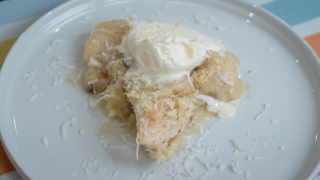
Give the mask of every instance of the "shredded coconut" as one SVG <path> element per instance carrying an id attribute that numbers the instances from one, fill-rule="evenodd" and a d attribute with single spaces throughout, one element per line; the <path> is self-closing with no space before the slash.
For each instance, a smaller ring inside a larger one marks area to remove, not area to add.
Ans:
<path id="1" fill-rule="evenodd" d="M 52 51 L 52 48 L 50 47 L 44 51 L 46 52 L 44 53 L 48 53 Z"/>
<path id="2" fill-rule="evenodd" d="M 86 166 L 87 162 L 87 160 L 85 160 L 82 164 L 81 166 L 82 168 Z"/>
<path id="3" fill-rule="evenodd" d="M 35 68 L 34 70 L 27 73 L 22 76 L 27 77 L 27 82 L 31 82 L 35 77 L 37 71 Z"/>
<path id="4" fill-rule="evenodd" d="M 52 59 L 50 63 L 50 67 L 53 69 L 57 69 L 60 64 L 62 59 L 61 56 L 56 56 L 56 57 Z"/>
<path id="5" fill-rule="evenodd" d="M 91 99 L 90 103 L 90 107 L 92 107 L 96 106 L 98 102 L 99 102 L 103 99 L 107 97 L 110 97 L 110 95 L 102 95 L 104 96 L 98 99 L 99 100 L 93 101 Z"/>
<path id="6" fill-rule="evenodd" d="M 223 31 L 227 29 L 227 28 L 223 26 L 220 26 L 216 27 L 216 30 L 221 31 Z"/>
<path id="7" fill-rule="evenodd" d="M 106 52 L 102 52 L 102 55 L 106 57 L 107 58 L 111 57 L 109 56 L 111 55 L 104 53 Z"/>
<path id="8" fill-rule="evenodd" d="M 112 176 L 112 179 L 115 179 L 117 176 L 119 172 L 120 171 L 115 171 Z"/>
<path id="9" fill-rule="evenodd" d="M 95 39 L 94 39 L 91 41 L 95 44 L 100 44 L 98 43 L 100 42 Z"/>
<path id="10" fill-rule="evenodd" d="M 71 70 L 74 69 L 75 69 L 75 65 L 73 65 L 61 64 L 62 67 L 66 67 L 66 68 Z"/>
<path id="11" fill-rule="evenodd" d="M 115 63 L 115 61 L 111 61 L 111 63 L 110 61 L 106 67 L 107 70 L 109 70 L 110 66 Z"/>
<path id="12" fill-rule="evenodd" d="M 89 61 L 92 65 L 102 68 L 103 64 L 96 60 L 95 60 L 92 56 Z"/>
<path id="13" fill-rule="evenodd" d="M 250 177 L 250 173 L 247 169 L 244 173 L 244 175 L 247 179 L 248 178 Z"/>
<path id="14" fill-rule="evenodd" d="M 235 149 L 236 149 L 240 152 L 251 152 L 250 149 L 240 147 L 240 146 L 236 140 L 232 139 L 230 140 L 233 144 Z"/>
<path id="15" fill-rule="evenodd" d="M 45 136 L 42 138 L 42 142 L 46 145 L 48 146 L 49 143 L 48 140 L 47 136 Z"/>
<path id="16" fill-rule="evenodd" d="M 88 177 L 92 174 L 91 173 L 88 167 L 83 167 L 83 168 L 85 172 L 85 176 Z"/>
<path id="17" fill-rule="evenodd" d="M 92 167 L 91 161 L 91 157 L 89 157 L 87 163 L 87 167 Z"/>
<path id="18" fill-rule="evenodd" d="M 284 146 L 280 146 L 279 148 L 282 152 L 283 150 L 284 152 L 285 148 Z"/>
<path id="19" fill-rule="evenodd" d="M 99 166 L 96 170 L 97 172 L 106 171 L 108 169 L 105 167 Z"/>
<path id="20" fill-rule="evenodd" d="M 199 161 L 201 161 L 206 167 L 207 168 L 203 175 L 199 178 L 202 179 L 206 179 L 209 174 L 213 169 L 213 168 L 217 166 L 214 164 L 213 164 L 210 166 L 204 162 L 199 159 Z"/>
<path id="21" fill-rule="evenodd" d="M 196 15 L 195 16 L 194 14 L 193 19 L 196 24 L 200 24 L 201 25 L 206 24 L 206 21 L 202 20 Z"/>
<path id="22" fill-rule="evenodd" d="M 79 130 L 79 133 L 82 137 L 84 135 L 84 131 L 83 130 Z"/>
<path id="23" fill-rule="evenodd" d="M 215 152 L 217 152 L 219 149 L 218 145 L 214 144 L 213 143 L 211 150 Z"/>
<path id="24" fill-rule="evenodd" d="M 262 111 L 256 116 L 255 120 L 259 120 L 258 119 L 264 112 L 266 112 L 266 111 L 271 105 L 268 103 L 266 103 L 264 107 L 264 110 Z"/>
<path id="25" fill-rule="evenodd" d="M 207 170 L 212 171 L 216 166 L 217 168 L 218 164 L 213 164 L 210 166 L 206 163 L 204 162 L 206 161 L 201 160 L 198 156 L 197 159 L 203 164 L 204 164 L 207 169 Z"/>
<path id="26" fill-rule="evenodd" d="M 62 76 L 57 77 L 59 78 L 54 78 L 53 81 L 52 85 L 55 86 L 60 86 L 62 84 L 63 80 L 64 77 Z"/>
<path id="27" fill-rule="evenodd" d="M 189 162 L 193 157 L 194 159 L 194 157 L 190 155 L 191 156 L 187 156 L 184 161 L 183 163 L 184 169 L 186 173 L 187 176 L 192 176 L 190 177 L 197 176 L 197 172 L 191 171 L 188 166 Z"/>
<path id="28" fill-rule="evenodd" d="M 146 175 L 146 172 L 142 172 L 141 176 L 140 176 L 139 180 L 143 180 Z"/>
<path id="29" fill-rule="evenodd" d="M 86 16 L 82 17 L 82 18 L 78 20 L 78 23 L 87 23 L 89 20 L 93 19 L 93 16 Z"/>
<path id="30" fill-rule="evenodd" d="M 65 107 L 64 111 L 69 111 L 73 110 L 73 106 L 70 104 L 69 104 Z"/>
<path id="31" fill-rule="evenodd" d="M 239 149 L 235 149 L 234 151 L 234 155 L 237 155 L 239 151 L 237 150 Z"/>
<path id="32" fill-rule="evenodd" d="M 53 40 L 51 44 L 54 46 L 55 45 L 66 45 L 67 43 L 67 41 L 59 39 L 55 39 L 57 40 Z"/>
<path id="33" fill-rule="evenodd" d="M 241 170 L 236 169 L 238 168 L 239 162 L 234 160 L 233 159 L 232 168 L 233 172 L 237 174 L 241 174 L 244 172 Z"/>
<path id="34" fill-rule="evenodd" d="M 88 81 L 88 85 L 92 85 L 98 82 L 98 78 Z"/>
<path id="35" fill-rule="evenodd" d="M 251 159 L 256 160 L 262 160 L 262 158 L 261 157 L 253 156 L 253 158 Z"/>
<path id="36" fill-rule="evenodd" d="M 120 133 L 120 136 L 123 142 L 125 143 L 130 147 L 136 147 L 137 145 L 137 143 L 132 143 L 128 141 L 126 137 L 123 133 L 124 131 Z"/>
<path id="37" fill-rule="evenodd" d="M 220 79 L 225 83 L 231 86 L 234 86 L 234 82 L 229 81 L 229 80 L 222 75 L 219 69 L 217 69 L 217 72 Z"/>
<path id="38" fill-rule="evenodd" d="M 166 99 L 161 99 L 163 100 L 158 100 L 160 101 L 156 102 L 154 106 L 155 110 L 157 110 L 157 106 L 159 102 L 163 101 L 167 103 L 171 108 L 172 109 L 174 109 L 173 105 L 169 103 Z"/>
<path id="39" fill-rule="evenodd" d="M 45 67 L 43 68 L 48 74 L 52 75 L 53 73 L 48 70 L 49 69 Z"/>
<path id="40" fill-rule="evenodd" d="M 79 121 L 73 121 L 71 124 L 72 128 L 73 127 L 77 126 L 78 122 Z"/>
<path id="41" fill-rule="evenodd" d="M 150 172 L 152 173 L 147 174 L 145 178 L 143 179 L 145 180 L 149 180 L 154 177 L 155 173 L 154 172 Z"/>
<path id="42" fill-rule="evenodd" d="M 92 160 L 91 165 L 93 165 L 97 164 L 100 160 L 101 159 L 97 159 L 93 161 Z"/>
<path id="43" fill-rule="evenodd" d="M 247 161 L 256 160 L 262 160 L 262 157 L 255 156 L 251 157 L 248 155 L 246 157 Z"/>
<path id="44" fill-rule="evenodd" d="M 218 167 L 218 169 L 216 170 L 221 171 L 226 168 L 226 165 L 224 164 L 219 164 Z"/>
<path id="45" fill-rule="evenodd" d="M 75 65 L 69 65 L 62 63 L 62 59 L 61 56 L 57 56 L 51 60 L 50 67 L 55 70 L 60 66 L 61 67 L 66 67 L 68 69 L 74 69 L 75 67 Z M 53 74 L 45 68 L 44 68 L 49 74 Z"/>
<path id="46" fill-rule="evenodd" d="M 68 138 L 67 132 L 68 130 L 69 125 L 78 119 L 75 118 L 77 117 L 73 117 L 71 120 L 63 122 L 63 123 L 60 128 L 61 135 L 62 139 L 64 139 Z"/>
<path id="47" fill-rule="evenodd" d="M 30 97 L 28 101 L 31 102 L 38 98 L 39 96 L 39 94 L 37 92 L 35 93 Z"/>

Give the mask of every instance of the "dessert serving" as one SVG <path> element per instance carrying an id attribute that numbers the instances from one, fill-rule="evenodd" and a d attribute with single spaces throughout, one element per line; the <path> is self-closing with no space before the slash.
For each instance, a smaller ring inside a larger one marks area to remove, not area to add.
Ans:
<path id="1" fill-rule="evenodd" d="M 119 121 L 134 124 L 137 131 L 136 141 L 137 147 L 142 146 L 149 156 L 159 161 L 163 161 L 173 156 L 175 152 L 184 148 L 187 137 L 191 135 L 206 121 L 207 117 L 215 116 L 221 118 L 226 118 L 234 116 L 236 112 L 234 102 L 242 96 L 244 83 L 239 77 L 237 71 L 240 67 L 240 63 L 237 57 L 226 50 L 220 41 L 204 35 L 199 32 L 181 25 L 159 21 L 135 21 L 129 16 L 124 20 L 113 20 L 109 22 L 102 22 L 97 25 L 85 47 L 84 58 L 89 67 L 85 75 L 85 89 L 96 97 L 96 101 L 90 105 L 94 108 L 99 104 L 103 105 L 107 116 L 115 118 Z"/>

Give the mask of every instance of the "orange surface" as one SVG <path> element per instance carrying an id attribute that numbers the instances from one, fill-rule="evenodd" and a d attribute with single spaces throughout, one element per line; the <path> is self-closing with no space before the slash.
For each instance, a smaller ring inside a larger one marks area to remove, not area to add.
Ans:
<path id="1" fill-rule="evenodd" d="M 305 39 L 310 45 L 314 50 L 320 59 L 320 32 L 306 37 L 305 38 Z"/>
<path id="2" fill-rule="evenodd" d="M 15 168 L 14 167 L 7 156 L 0 140 L 0 175 L 2 175 L 10 172 L 15 171 Z"/>

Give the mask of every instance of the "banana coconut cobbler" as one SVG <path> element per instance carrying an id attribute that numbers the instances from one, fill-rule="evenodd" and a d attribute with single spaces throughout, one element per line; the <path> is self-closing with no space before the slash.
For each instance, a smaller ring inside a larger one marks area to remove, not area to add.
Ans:
<path id="1" fill-rule="evenodd" d="M 235 106 L 232 102 L 242 97 L 244 84 L 238 75 L 240 63 L 237 57 L 224 49 L 223 44 L 218 40 L 204 35 L 197 31 L 181 25 L 159 21 L 135 21 L 129 16 L 124 20 L 114 20 L 107 22 L 102 22 L 97 25 L 85 47 L 84 58 L 89 67 L 85 75 L 85 89 L 94 95 L 99 101 L 104 102 L 104 106 L 107 116 L 115 118 L 119 121 L 132 124 L 136 130 L 136 139 L 137 147 L 142 146 L 149 156 L 159 161 L 163 161 L 173 156 L 176 151 L 184 148 L 187 137 L 191 135 L 211 116 L 226 118 L 234 116 L 236 112 Z"/>

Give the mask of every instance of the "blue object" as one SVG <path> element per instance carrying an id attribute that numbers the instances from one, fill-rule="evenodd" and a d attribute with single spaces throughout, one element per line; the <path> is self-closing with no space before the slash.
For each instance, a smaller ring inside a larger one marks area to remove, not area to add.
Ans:
<path id="1" fill-rule="evenodd" d="M 37 15 L 43 14 L 49 11 L 59 5 L 67 1 L 68 0 L 11 0 L 9 1 L 4 1 L 0 2 L 0 26 L 3 25 L 11 23 L 31 17 Z"/>
<path id="2" fill-rule="evenodd" d="M 276 15 L 287 23 L 291 26 L 293 26 L 310 20 L 320 16 L 320 0 L 278 0 L 262 5 L 262 7 Z"/>

